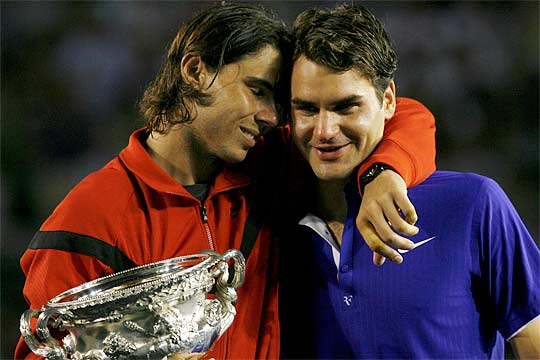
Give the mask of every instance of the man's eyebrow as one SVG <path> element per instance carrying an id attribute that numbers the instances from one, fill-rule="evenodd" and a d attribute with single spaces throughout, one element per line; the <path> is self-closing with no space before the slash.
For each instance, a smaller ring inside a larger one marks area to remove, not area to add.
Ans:
<path id="1" fill-rule="evenodd" d="M 250 77 L 245 78 L 244 82 L 248 85 L 253 86 L 257 86 L 262 87 L 271 92 L 275 91 L 274 90 L 274 86 L 268 81 L 260 78 L 250 76 Z"/>
<path id="2" fill-rule="evenodd" d="M 362 100 L 362 96 L 356 95 L 351 95 L 344 98 L 333 101 L 330 104 L 331 108 L 339 105 L 348 104 L 356 102 L 360 102 Z M 312 102 L 308 101 L 298 98 L 294 98 L 290 101 L 293 105 L 304 106 L 309 106 L 315 104 Z"/>
<path id="3" fill-rule="evenodd" d="M 336 100 L 330 103 L 331 106 L 334 107 L 340 105 L 348 104 L 352 103 L 359 102 L 362 100 L 362 96 L 356 95 L 351 95 L 344 98 Z"/>
<path id="4" fill-rule="evenodd" d="M 297 98 L 293 98 L 291 101 L 291 102 L 293 105 L 302 106 L 312 106 L 313 104 L 313 102 L 308 101 Z"/>

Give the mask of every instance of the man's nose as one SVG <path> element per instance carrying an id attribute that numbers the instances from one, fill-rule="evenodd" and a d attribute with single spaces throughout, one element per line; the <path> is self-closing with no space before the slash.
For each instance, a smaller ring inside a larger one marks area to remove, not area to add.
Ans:
<path id="1" fill-rule="evenodd" d="M 315 125 L 313 132 L 314 137 L 321 141 L 327 141 L 332 139 L 337 136 L 340 130 L 339 123 L 338 119 L 330 113 L 326 111 L 321 111 L 318 115 L 316 120 Z"/>
<path id="2" fill-rule="evenodd" d="M 257 124 L 260 128 L 273 127 L 277 126 L 278 122 L 277 116 L 277 112 L 276 108 L 274 104 L 268 104 L 263 106 L 256 112 L 255 116 L 255 120 Z"/>

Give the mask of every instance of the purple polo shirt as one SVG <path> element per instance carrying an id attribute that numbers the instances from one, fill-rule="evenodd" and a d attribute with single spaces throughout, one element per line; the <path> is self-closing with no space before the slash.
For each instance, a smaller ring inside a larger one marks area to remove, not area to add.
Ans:
<path id="1" fill-rule="evenodd" d="M 345 191 L 348 207 L 341 248 L 332 239 L 324 222 L 312 215 L 306 216 L 286 240 L 281 259 L 282 275 L 280 293 L 281 308 L 282 358 L 340 358 L 491 359 L 504 358 L 504 342 L 540 314 L 540 288 L 537 275 L 540 271 L 540 252 L 505 193 L 493 180 L 475 174 L 437 171 L 423 183 L 409 190 L 409 196 L 419 215 L 420 233 L 411 238 L 415 242 L 435 237 L 403 255 L 405 261 L 400 265 L 387 262 L 381 267 L 372 265 L 372 253 L 357 230 L 355 220 L 361 198 L 353 191 Z"/>

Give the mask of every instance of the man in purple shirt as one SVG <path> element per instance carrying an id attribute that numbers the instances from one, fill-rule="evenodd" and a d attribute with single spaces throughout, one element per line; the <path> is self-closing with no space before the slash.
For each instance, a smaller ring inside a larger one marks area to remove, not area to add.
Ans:
<path id="1" fill-rule="evenodd" d="M 416 243 L 413 250 L 400 250 L 405 260 L 402 265 L 390 264 L 378 268 L 371 264 L 371 253 L 355 225 L 355 217 L 362 200 L 354 186 L 355 171 L 380 142 L 385 123 L 395 112 L 396 87 L 393 80 L 397 59 L 382 25 L 369 11 L 360 6 L 343 5 L 333 10 L 309 10 L 298 16 L 294 29 L 296 45 L 291 87 L 291 96 L 294 138 L 297 146 L 311 166 L 314 195 L 304 204 L 303 213 L 289 217 L 301 221 L 288 223 L 282 244 L 281 316 L 282 354 L 283 358 L 412 358 L 439 359 L 504 358 L 504 340 L 509 341 L 520 358 L 540 358 L 540 288 L 537 275 L 540 269 L 540 252 L 506 195 L 494 181 L 476 174 L 438 171 L 407 193 L 422 219 L 416 224 L 421 231 L 410 239 Z"/>

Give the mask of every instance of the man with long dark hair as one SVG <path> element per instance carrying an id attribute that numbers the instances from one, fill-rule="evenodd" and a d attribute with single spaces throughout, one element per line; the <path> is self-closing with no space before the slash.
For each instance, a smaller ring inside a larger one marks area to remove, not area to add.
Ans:
<path id="1" fill-rule="evenodd" d="M 183 25 L 172 42 L 161 71 L 145 92 L 140 107 L 148 126 L 133 133 L 126 148 L 113 160 L 81 181 L 58 206 L 37 232 L 21 260 L 26 279 L 24 293 L 31 309 L 38 309 L 55 295 L 79 284 L 131 267 L 211 249 L 221 253 L 231 248 L 240 249 L 247 260 L 245 281 L 238 293 L 237 314 L 231 327 L 217 342 L 208 355 L 221 359 L 275 358 L 279 356 L 279 331 L 275 250 L 270 231 L 277 211 L 275 194 L 283 180 L 279 177 L 283 150 L 287 148 L 287 127 L 270 132 L 278 124 L 279 106 L 288 92 L 289 35 L 284 24 L 257 6 L 245 4 L 227 4 L 208 8 Z M 409 214 L 415 212 L 405 195 L 405 183 L 412 184 L 428 176 L 434 168 L 434 128 L 432 115 L 422 106 L 410 103 L 404 105 L 405 112 L 393 120 L 397 128 L 388 134 L 390 142 L 380 150 L 388 156 L 374 156 L 373 164 L 390 159 L 389 166 L 406 174 L 400 192 L 405 199 L 400 207 Z M 409 241 L 394 236 L 383 236 L 388 243 L 374 239 L 371 245 L 399 262 L 401 257 L 386 245 L 410 247 Z M 400 133 L 398 128 L 409 120 L 419 125 L 420 131 Z M 29 350 L 21 340 L 16 353 L 17 358 L 29 356 Z M 412 156 L 418 146 L 426 148 L 420 156 Z M 374 179 L 376 174 L 370 173 L 364 184 Z M 379 225 L 369 229 L 374 233 Z M 377 184 L 377 178 L 369 186 Z"/>

